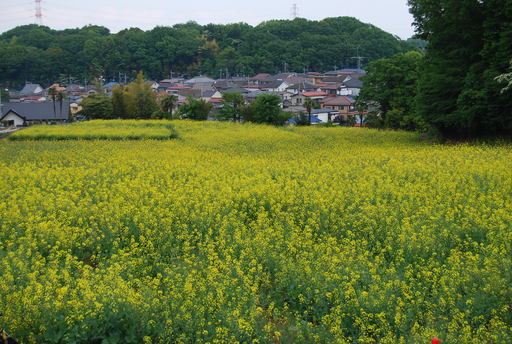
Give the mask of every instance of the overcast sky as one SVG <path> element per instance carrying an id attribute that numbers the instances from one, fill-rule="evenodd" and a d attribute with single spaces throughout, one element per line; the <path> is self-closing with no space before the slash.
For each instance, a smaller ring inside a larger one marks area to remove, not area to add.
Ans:
<path id="1" fill-rule="evenodd" d="M 355 17 L 364 22 L 373 24 L 404 39 L 413 35 L 412 18 L 408 11 L 407 0 L 360 0 L 352 1 L 330 0 L 248 0 L 108 0 L 42 0 L 43 24 L 57 29 L 81 27 L 88 24 L 95 24 L 108 27 L 113 32 L 130 27 L 137 27 L 147 30 L 159 25 L 171 25 L 193 20 L 201 24 L 244 22 L 254 25 L 266 20 L 275 19 L 290 19 L 292 5 L 296 2 L 300 17 L 317 20 L 328 17 L 347 16 Z M 17 26 L 35 22 L 35 0 L 0 0 L 0 33 Z"/>

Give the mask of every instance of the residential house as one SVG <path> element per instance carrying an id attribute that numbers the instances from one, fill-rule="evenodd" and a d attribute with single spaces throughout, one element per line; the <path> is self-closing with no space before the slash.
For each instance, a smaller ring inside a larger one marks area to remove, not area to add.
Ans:
<path id="1" fill-rule="evenodd" d="M 69 121 L 70 115 L 70 105 L 69 101 L 63 101 L 62 106 L 62 110 L 59 102 L 53 103 L 54 102 L 32 103 L 13 103 L 9 102 L 3 104 L 0 110 L 0 121 L 5 123 L 6 125 L 23 126 L 35 124 L 62 123 Z"/>
<path id="2" fill-rule="evenodd" d="M 351 76 L 347 77 L 343 83 L 344 87 L 340 90 L 340 95 L 352 96 L 355 97 L 359 95 L 362 87 L 363 87 L 363 83 L 360 79 L 360 75 L 353 75 L 355 76 Z"/>
<path id="3" fill-rule="evenodd" d="M 274 92 L 276 93 L 283 92 L 291 85 L 287 82 L 282 80 L 275 80 L 275 81 L 265 84 L 265 88 L 270 92 Z"/>
<path id="4" fill-rule="evenodd" d="M 42 94 L 44 90 L 45 89 L 38 84 L 27 83 L 20 92 L 20 95 L 21 97 L 28 96 L 43 95 Z"/>
<path id="5" fill-rule="evenodd" d="M 357 112 L 355 108 L 355 100 L 349 97 L 345 96 L 338 96 L 336 97 L 328 97 L 323 99 L 320 103 L 322 109 L 330 109 L 337 110 L 344 119 L 345 121 L 348 120 L 348 117 L 357 115 Z"/>
<path id="6" fill-rule="evenodd" d="M 339 95 L 341 91 L 344 87 L 343 83 L 326 83 L 317 85 L 320 89 L 320 91 L 324 92 L 330 95 L 330 96 L 334 96 Z"/>
<path id="7" fill-rule="evenodd" d="M 192 87 L 188 85 L 172 85 L 174 86 L 170 86 L 165 89 L 165 93 L 169 95 L 179 95 L 181 90 L 187 90 L 192 89 Z M 159 89 L 160 91 L 160 88 Z"/>
<path id="8" fill-rule="evenodd" d="M 260 73 L 251 78 L 250 79 L 251 82 L 256 84 L 260 84 L 261 82 L 262 81 L 267 79 L 271 77 L 271 75 L 267 73 Z"/>
<path id="9" fill-rule="evenodd" d="M 204 91 L 208 90 L 212 90 L 215 82 L 215 80 L 204 76 L 198 76 L 184 82 L 185 85 L 189 85 L 190 86 L 194 89 Z"/>
<path id="10" fill-rule="evenodd" d="M 335 121 L 340 114 L 339 111 L 327 108 L 323 109 L 312 109 L 312 116 L 314 116 L 319 119 L 322 123 L 332 122 Z"/>
<path id="11" fill-rule="evenodd" d="M 313 84 L 306 82 L 300 82 L 302 83 L 297 83 L 292 85 L 287 88 L 287 92 L 288 91 L 294 94 L 300 94 L 301 92 L 314 91 L 318 91 L 319 87 Z"/>

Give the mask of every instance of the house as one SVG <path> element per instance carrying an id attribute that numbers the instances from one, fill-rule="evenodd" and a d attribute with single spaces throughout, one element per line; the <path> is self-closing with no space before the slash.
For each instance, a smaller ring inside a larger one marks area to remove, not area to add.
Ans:
<path id="1" fill-rule="evenodd" d="M 344 87 L 343 83 L 339 82 L 341 83 L 329 83 L 319 84 L 318 86 L 320 90 L 321 91 L 333 96 L 339 95 L 340 92 Z"/>
<path id="2" fill-rule="evenodd" d="M 340 95 L 355 96 L 353 97 L 358 96 L 363 86 L 363 82 L 360 80 L 360 76 L 358 75 L 354 75 L 352 76 L 348 76 L 343 82 L 344 87 L 340 90 Z"/>
<path id="3" fill-rule="evenodd" d="M 297 83 L 292 85 L 287 88 L 287 91 L 296 94 L 300 94 L 301 92 L 308 91 L 318 91 L 319 87 L 310 83 L 306 82 L 300 82 L 302 83 Z"/>
<path id="4" fill-rule="evenodd" d="M 42 87 L 38 84 L 27 83 L 20 92 L 20 96 L 28 96 L 41 95 L 45 89 Z"/>
<path id="5" fill-rule="evenodd" d="M 260 90 L 254 90 L 250 92 L 245 96 L 245 98 L 247 103 L 252 104 L 256 99 L 256 98 L 262 94 L 264 94 L 266 93 Z"/>
<path id="6" fill-rule="evenodd" d="M 327 108 L 325 109 L 312 109 L 312 116 L 314 116 L 319 119 L 322 123 L 326 123 L 330 121 L 334 121 L 340 114 L 337 110 Z"/>
<path id="7" fill-rule="evenodd" d="M 59 102 L 27 103 L 4 103 L 1 109 L 0 121 L 5 123 L 7 125 L 22 126 L 36 124 L 61 123 L 69 121 L 70 115 L 70 101 L 62 101 L 62 112 Z"/>
<path id="8" fill-rule="evenodd" d="M 341 116 L 343 116 L 344 120 L 348 120 L 348 117 L 357 115 L 357 112 L 355 108 L 355 100 L 349 97 L 345 96 L 339 96 L 335 97 L 328 97 L 323 99 L 320 103 L 322 109 L 329 109 L 338 110 Z"/>
<path id="9" fill-rule="evenodd" d="M 329 96 L 329 94 L 325 92 L 319 91 L 312 91 L 310 92 L 303 92 L 302 95 L 318 102 L 328 96 Z"/>
<path id="10" fill-rule="evenodd" d="M 164 90 L 166 94 L 173 95 L 179 95 L 181 90 L 187 90 L 192 89 L 192 87 L 188 85 L 173 85 L 175 86 L 170 86 L 168 87 Z"/>
<path id="11" fill-rule="evenodd" d="M 277 92 L 275 93 L 284 92 L 289 86 L 290 88 L 290 84 L 288 82 L 281 80 L 275 80 L 275 81 L 265 84 L 265 88 L 270 92 Z"/>
<path id="12" fill-rule="evenodd" d="M 20 98 L 20 102 L 24 102 L 26 103 L 33 102 L 43 102 L 47 100 L 47 98 L 43 96 L 39 95 L 34 95 L 36 96 L 27 96 Z"/>
<path id="13" fill-rule="evenodd" d="M 202 99 L 209 102 L 213 103 L 217 103 L 217 101 L 223 102 L 222 101 L 222 93 L 218 91 L 214 90 L 208 90 L 202 92 Z"/>
<path id="14" fill-rule="evenodd" d="M 255 77 L 250 78 L 251 81 L 258 84 L 262 81 L 267 79 L 271 77 L 271 75 L 267 73 L 261 73 L 254 76 Z"/>
<path id="15" fill-rule="evenodd" d="M 205 91 L 208 90 L 212 90 L 215 82 L 215 80 L 204 76 L 198 76 L 184 82 L 185 85 L 190 85 L 193 89 Z"/>

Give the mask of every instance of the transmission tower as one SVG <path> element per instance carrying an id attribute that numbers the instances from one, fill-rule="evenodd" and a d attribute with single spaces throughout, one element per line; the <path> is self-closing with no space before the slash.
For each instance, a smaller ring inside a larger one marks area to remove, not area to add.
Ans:
<path id="1" fill-rule="evenodd" d="M 294 19 L 295 19 L 299 17 L 299 11 L 298 6 L 295 2 L 292 6 L 291 11 L 291 18 Z"/>
<path id="2" fill-rule="evenodd" d="M 43 25 L 43 17 L 41 4 L 42 0 L 35 0 L 35 23 L 39 25 Z"/>
<path id="3" fill-rule="evenodd" d="M 367 57 L 360 56 L 359 51 L 359 45 L 357 48 L 357 56 L 353 57 L 350 58 L 353 59 L 357 60 L 357 68 L 360 69 L 361 69 L 363 60 L 369 58 Z"/>

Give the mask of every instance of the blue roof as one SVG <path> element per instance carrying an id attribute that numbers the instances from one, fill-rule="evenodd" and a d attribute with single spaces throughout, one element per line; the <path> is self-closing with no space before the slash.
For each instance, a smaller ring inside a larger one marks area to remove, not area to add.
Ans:
<path id="1" fill-rule="evenodd" d="M 354 69 L 342 69 L 339 71 L 348 72 L 365 72 L 365 70 L 361 69 L 357 69 L 358 68 Z"/>
<path id="2" fill-rule="evenodd" d="M 110 82 L 102 86 L 105 87 L 110 87 L 115 86 L 120 84 L 117 82 Z"/>
<path id="3" fill-rule="evenodd" d="M 314 116 L 312 116 L 311 119 L 311 124 L 320 123 L 322 123 L 322 121 L 316 117 Z M 292 124 L 296 124 L 296 122 L 295 118 L 292 118 L 288 121 Z"/>

